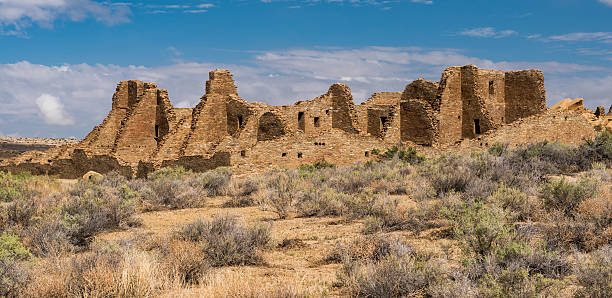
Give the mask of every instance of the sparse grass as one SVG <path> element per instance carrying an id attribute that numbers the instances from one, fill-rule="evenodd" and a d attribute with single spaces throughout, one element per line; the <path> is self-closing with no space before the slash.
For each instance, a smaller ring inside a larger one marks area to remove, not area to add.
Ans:
<path id="1" fill-rule="evenodd" d="M 549 296 L 610 297 L 610 245 L 612 241 L 612 135 L 605 133 L 577 148 L 545 142 L 514 148 L 499 143 L 484 151 L 467 154 L 446 154 L 424 160 L 412 149 L 393 148 L 367 163 L 343 167 L 320 163 L 303 166 L 297 170 L 275 169 L 260 176 L 234 176 L 228 168 L 198 174 L 181 168 L 161 169 L 145 179 L 128 180 L 114 173 L 64 187 L 51 178 L 0 173 L 0 296 L 136 296 L 141 297 L 170 296 L 295 297 L 337 295 L 372 297 L 405 296 L 480 297 Z M 200 219 L 168 233 L 168 222 L 162 230 L 146 225 L 134 230 L 139 218 L 171 216 L 190 213 L 190 221 L 205 213 L 211 219 Z M 233 216 L 214 216 L 220 204 L 248 217 L 248 223 Z M 141 229 L 150 232 L 117 242 L 102 240 Z M 307 284 L 323 276 L 329 279 L 317 284 Z M 281 220 L 269 225 L 257 221 L 275 221 L 274 214 Z M 208 206 L 213 209 L 172 210 Z M 303 274 L 303 281 L 288 280 Z M 338 265 L 336 285 L 332 277 Z M 264 209 L 240 208 L 257 205 Z"/>
<path id="2" fill-rule="evenodd" d="M 196 242 L 201 250 L 205 258 L 212 266 L 247 265 L 261 264 L 263 260 L 260 253 L 270 242 L 269 227 L 265 225 L 259 225 L 251 227 L 246 227 L 239 222 L 237 218 L 229 216 L 216 217 L 209 221 L 201 219 L 185 226 L 178 234 L 179 239 Z"/>

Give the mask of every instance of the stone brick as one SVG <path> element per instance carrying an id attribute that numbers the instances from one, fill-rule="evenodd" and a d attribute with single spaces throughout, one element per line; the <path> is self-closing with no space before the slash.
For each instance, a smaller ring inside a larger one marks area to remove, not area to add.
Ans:
<path id="1" fill-rule="evenodd" d="M 65 178 L 79 178 L 91 170 L 103 174 L 113 170 L 130 177 L 146 177 L 151 171 L 168 166 L 181 166 L 196 171 L 204 171 L 223 166 L 234 166 L 241 169 L 252 169 L 274 165 L 291 167 L 324 159 L 334 164 L 345 165 L 372 158 L 372 149 L 383 150 L 399 143 L 418 147 L 420 151 L 434 150 L 456 144 L 460 146 L 479 146 L 497 141 L 519 142 L 544 139 L 557 140 L 573 143 L 594 133 L 588 121 L 566 111 L 546 112 L 543 73 L 534 70 L 509 72 L 482 69 L 469 65 L 445 69 L 439 83 L 419 79 L 407 85 L 403 92 L 378 92 L 360 105 L 354 104 L 350 88 L 343 84 L 333 84 L 326 93 L 311 100 L 298 101 L 294 105 L 272 106 L 262 103 L 245 101 L 239 96 L 231 73 L 226 70 L 213 70 L 205 86 L 205 93 L 194 108 L 173 108 L 166 89 L 158 89 L 156 84 L 132 80 L 119 83 L 112 99 L 112 108 L 107 117 L 76 145 L 62 145 L 43 152 L 31 151 L 0 163 L 0 170 L 55 175 Z"/>

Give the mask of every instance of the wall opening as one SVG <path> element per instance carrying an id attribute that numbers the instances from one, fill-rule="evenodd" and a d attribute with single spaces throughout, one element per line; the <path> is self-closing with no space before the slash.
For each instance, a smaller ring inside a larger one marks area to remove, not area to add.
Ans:
<path id="1" fill-rule="evenodd" d="M 246 156 L 246 152 L 244 150 L 240 152 L 241 157 L 245 157 Z"/>
<path id="2" fill-rule="evenodd" d="M 479 119 L 474 119 L 474 130 L 476 135 L 481 134 L 481 129 L 479 121 Z"/>
<path id="3" fill-rule="evenodd" d="M 159 125 L 155 125 L 155 138 L 159 138 Z"/>
<path id="4" fill-rule="evenodd" d="M 328 115 L 329 115 L 329 110 L 325 110 L 325 114 Z"/>
<path id="5" fill-rule="evenodd" d="M 287 153 L 282 153 L 282 157 L 286 157 L 287 155 Z"/>
<path id="6" fill-rule="evenodd" d="M 298 112 L 298 129 L 302 131 L 306 130 L 305 129 L 305 125 L 304 112 Z"/>
<path id="7" fill-rule="evenodd" d="M 281 120 L 277 116 L 270 112 L 266 112 L 260 117 L 258 125 L 257 140 L 260 141 L 264 141 L 273 140 L 281 136 L 285 133 L 283 125 Z"/>
<path id="8" fill-rule="evenodd" d="M 302 158 L 302 156 L 303 156 L 301 152 L 298 152 L 297 154 L 297 158 Z"/>
<path id="9" fill-rule="evenodd" d="M 369 151 L 365 151 L 365 157 L 369 157 Z"/>
<path id="10" fill-rule="evenodd" d="M 318 117 L 314 117 L 313 119 L 314 127 L 320 127 L 320 118 Z"/>
<path id="11" fill-rule="evenodd" d="M 384 128 L 388 127 L 389 118 L 387 117 L 380 117 L 380 129 L 381 133 L 386 129 Z"/>
<path id="12" fill-rule="evenodd" d="M 241 129 L 243 126 L 243 117 L 242 115 L 238 115 L 237 118 L 238 122 L 237 120 L 238 124 L 238 129 Z"/>
<path id="13" fill-rule="evenodd" d="M 489 82 L 489 94 L 492 95 L 495 93 L 494 86 L 494 81 L 492 80 L 490 81 Z"/>

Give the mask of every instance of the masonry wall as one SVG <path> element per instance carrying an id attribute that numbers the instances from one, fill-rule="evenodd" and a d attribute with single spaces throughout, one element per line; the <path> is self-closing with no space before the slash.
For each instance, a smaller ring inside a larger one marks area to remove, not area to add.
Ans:
<path id="1" fill-rule="evenodd" d="M 506 101 L 505 117 L 506 123 L 510 123 L 520 118 L 526 117 L 538 114 L 546 111 L 546 92 L 544 86 L 544 77 L 542 72 L 538 70 L 526 70 L 524 71 L 515 71 L 505 73 L 505 103 Z"/>
<path id="2" fill-rule="evenodd" d="M 461 140 L 463 137 L 462 131 L 463 127 L 463 111 L 462 88 L 461 69 L 458 67 L 452 67 L 445 70 L 442 75 L 437 96 L 440 98 L 440 109 L 438 114 L 436 115 L 439 123 L 439 144 L 453 144 Z"/>
<path id="3" fill-rule="evenodd" d="M 78 145 L 51 149 L 45 152 L 28 153 L 7 162 L 0 163 L 0 167 L 18 171 L 27 169 L 37 173 L 59 174 L 64 177 L 77 177 L 90 170 L 105 172 L 116 169 L 128 176 L 144 177 L 150 172 L 161 167 L 181 165 L 197 172 L 228 165 L 248 168 L 272 165 L 295 166 L 324 159 L 334 164 L 348 164 L 373 158 L 370 152 L 374 149 L 383 150 L 399 143 L 428 146 L 451 145 L 466 139 L 493 141 L 492 131 L 511 121 L 538 131 L 533 134 L 548 137 L 551 130 L 519 119 L 545 111 L 545 94 L 541 72 L 535 71 L 508 72 L 478 69 L 474 66 L 449 67 L 443 73 L 439 83 L 420 79 L 408 84 L 403 92 L 378 92 L 361 105 L 355 106 L 349 87 L 343 84 L 333 84 L 325 94 L 311 100 L 299 101 L 295 105 L 273 106 L 262 103 L 248 103 L 238 96 L 231 72 L 224 70 L 211 71 L 200 103 L 194 109 L 176 109 L 171 105 L 167 90 L 159 89 L 155 84 L 138 81 L 120 82 L 113 97 L 112 109 L 103 122 L 98 126 Z M 565 129 L 571 133 L 561 133 L 561 139 L 568 140 L 576 133 L 589 134 L 583 123 L 567 115 L 568 121 L 556 119 L 540 121 L 558 129 Z M 509 133 L 518 135 L 520 139 L 529 134 L 503 126 Z M 474 119 L 479 121 L 480 133 L 476 134 Z"/>

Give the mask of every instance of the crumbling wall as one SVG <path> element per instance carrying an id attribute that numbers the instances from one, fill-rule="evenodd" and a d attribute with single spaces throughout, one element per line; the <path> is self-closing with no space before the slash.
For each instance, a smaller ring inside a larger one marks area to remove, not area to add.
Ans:
<path id="1" fill-rule="evenodd" d="M 438 126 L 434 111 L 430 104 L 425 99 L 409 99 L 405 101 L 402 101 L 400 110 L 401 120 L 401 140 L 405 142 L 413 142 L 420 145 L 430 146 L 434 144 L 438 141 Z"/>
<path id="2" fill-rule="evenodd" d="M 358 133 L 354 126 L 354 107 L 353 98 L 351 94 L 350 89 L 347 85 L 338 83 L 330 86 L 328 93 L 331 97 L 332 107 L 332 127 L 340 129 L 350 133 Z"/>
<path id="3" fill-rule="evenodd" d="M 526 70 L 522 71 L 505 72 L 505 117 L 506 123 L 510 123 L 518 119 L 542 113 L 546 111 L 546 92 L 544 86 L 544 77 L 542 72 L 538 70 Z"/>
<path id="4" fill-rule="evenodd" d="M 265 112 L 259 119 L 258 123 L 258 127 L 257 140 L 260 141 L 267 141 L 275 139 L 285 134 L 284 127 L 282 122 L 278 116 L 271 112 Z"/>
<path id="5" fill-rule="evenodd" d="M 440 108 L 440 98 L 438 97 L 438 93 L 439 83 L 435 82 L 431 82 L 427 80 L 421 78 L 406 86 L 406 87 L 402 95 L 402 100 L 415 99 L 419 100 L 423 100 L 431 106 L 433 110 L 438 111 Z"/>
<path id="6" fill-rule="evenodd" d="M 236 136 L 244 129 L 251 114 L 250 110 L 247 103 L 242 99 L 236 96 L 230 95 L 228 99 L 226 104 L 227 118 L 227 130 L 228 134 L 232 136 Z"/>
<path id="7" fill-rule="evenodd" d="M 458 67 L 450 67 L 443 72 L 439 86 L 438 95 L 440 102 L 440 109 L 436 119 L 439 123 L 439 140 L 440 144 L 453 144 L 459 141 L 463 138 L 462 130 L 463 124 L 463 111 L 462 88 L 461 69 Z"/>

